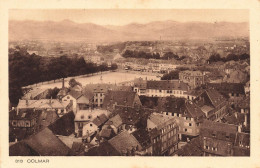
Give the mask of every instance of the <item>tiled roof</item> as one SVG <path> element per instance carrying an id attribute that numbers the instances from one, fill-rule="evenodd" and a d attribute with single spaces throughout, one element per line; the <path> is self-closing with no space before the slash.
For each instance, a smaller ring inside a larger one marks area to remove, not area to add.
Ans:
<path id="1" fill-rule="evenodd" d="M 96 117 L 101 115 L 102 114 L 108 115 L 108 114 L 107 110 L 97 109 L 93 109 L 95 110 L 80 110 L 76 113 L 75 120 L 76 121 L 93 121 Z"/>
<path id="2" fill-rule="evenodd" d="M 141 148 L 141 146 L 137 140 L 136 140 L 134 136 L 130 134 L 126 131 L 124 131 L 120 133 L 119 134 L 108 141 L 118 152 L 122 154 L 123 153 L 128 151 L 126 150 L 132 150 L 133 148 L 136 149 L 137 147 Z"/>
<path id="3" fill-rule="evenodd" d="M 9 147 L 9 156 L 29 156 L 38 155 L 37 153 L 33 153 L 33 152 L 29 146 L 23 141 L 19 141 L 21 142 L 18 142 L 14 144 Z"/>
<path id="4" fill-rule="evenodd" d="M 102 129 L 100 133 L 100 136 L 103 137 L 107 138 L 111 137 L 112 133 L 113 135 L 113 130 L 111 129 Z"/>
<path id="5" fill-rule="evenodd" d="M 67 113 L 50 125 L 47 127 L 56 135 L 62 135 L 67 136 L 73 133 L 74 133 L 74 120 L 75 116 L 73 112 L 68 112 L 70 113 Z"/>
<path id="6" fill-rule="evenodd" d="M 140 121 L 141 117 L 141 109 L 137 109 L 129 107 L 121 107 L 117 106 L 115 110 L 112 112 L 119 115 L 122 120 L 123 123 L 126 124 L 134 125 L 135 124 L 139 121 Z"/>
<path id="7" fill-rule="evenodd" d="M 121 124 L 122 126 L 123 122 L 120 116 L 121 115 L 116 114 L 118 115 L 116 115 L 108 120 L 105 124 L 108 125 L 114 125 L 117 129 Z"/>
<path id="8" fill-rule="evenodd" d="M 108 119 L 106 115 L 105 114 L 101 114 L 101 115 L 96 117 L 93 121 L 93 123 L 99 127 L 100 126 L 105 123 Z"/>
<path id="9" fill-rule="evenodd" d="M 238 130 L 238 127 L 236 125 L 228 124 L 217 122 L 206 120 L 205 119 L 201 126 L 201 129 L 211 130 L 215 131 L 224 132 L 231 133 L 235 134 Z"/>
<path id="10" fill-rule="evenodd" d="M 78 99 L 81 95 L 82 97 L 82 92 L 78 91 L 71 90 L 68 94 L 75 98 L 76 99 Z"/>
<path id="11" fill-rule="evenodd" d="M 49 89 L 44 88 L 46 89 L 42 88 L 35 88 L 37 89 L 30 90 L 27 94 L 23 96 L 23 99 L 34 99 L 35 97 L 48 90 Z"/>
<path id="12" fill-rule="evenodd" d="M 39 100 L 19 100 L 19 102 L 17 108 L 37 108 L 35 109 L 43 108 L 41 109 L 47 108 L 51 108 L 60 109 L 64 108 L 62 104 L 61 103 L 58 99 L 41 99 Z"/>
<path id="13" fill-rule="evenodd" d="M 149 133 L 146 129 L 138 129 L 138 130 L 132 133 L 132 134 L 137 140 L 143 148 L 146 148 L 150 146 L 151 145 L 151 141 Z"/>
<path id="14" fill-rule="evenodd" d="M 163 80 L 157 81 L 149 80 L 151 81 L 147 81 L 147 89 L 151 89 L 164 90 L 179 90 L 188 91 L 188 85 L 185 83 L 181 81 L 175 80 Z"/>
<path id="15" fill-rule="evenodd" d="M 119 152 L 107 141 L 104 142 L 99 145 L 99 146 L 91 148 L 84 154 L 87 156 L 119 156 L 121 155 L 120 152 Z"/>
<path id="16" fill-rule="evenodd" d="M 37 124 L 42 127 L 46 127 L 50 125 L 50 124 L 55 122 L 59 117 L 57 113 L 55 112 L 57 111 L 51 110 L 52 111 L 47 110 L 43 110 L 40 114 Z"/>
<path id="17" fill-rule="evenodd" d="M 189 117 L 195 118 L 197 117 L 198 118 L 204 115 L 203 111 L 195 104 L 194 103 L 190 101 L 191 102 L 186 102 L 185 105 L 186 110 L 187 108 L 187 113 L 191 116 Z"/>
<path id="18" fill-rule="evenodd" d="M 35 151 L 40 155 L 43 156 L 65 156 L 69 154 L 69 148 L 59 139 L 52 133 L 52 131 L 47 128 L 45 128 L 36 134 L 31 136 L 25 140 L 26 145 L 27 144 Z"/>
<path id="19" fill-rule="evenodd" d="M 117 105 L 132 106 L 133 106 L 135 95 L 136 97 L 136 93 L 135 92 L 125 91 L 108 91 L 105 97 L 103 105 L 104 107 L 108 107 L 115 103 L 117 103 Z"/>
<path id="20" fill-rule="evenodd" d="M 225 101 L 226 101 L 223 95 L 221 95 L 218 91 L 211 89 L 207 89 L 206 92 L 210 100 L 214 107 L 216 107 Z"/>
<path id="21" fill-rule="evenodd" d="M 166 116 L 162 114 L 156 113 L 152 113 L 148 119 L 155 124 L 158 129 L 160 129 L 169 124 L 170 123 L 175 123 L 175 118 L 171 116 Z"/>

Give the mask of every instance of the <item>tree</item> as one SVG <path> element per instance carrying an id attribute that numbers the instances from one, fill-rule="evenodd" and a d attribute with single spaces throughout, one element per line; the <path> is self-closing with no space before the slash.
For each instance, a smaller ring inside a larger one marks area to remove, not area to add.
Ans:
<path id="1" fill-rule="evenodd" d="M 48 94 L 46 96 L 47 99 L 53 98 L 54 99 L 58 98 L 57 97 L 57 95 L 60 90 L 60 89 L 56 87 L 52 89 L 50 89 L 48 90 Z"/>
<path id="2" fill-rule="evenodd" d="M 73 78 L 69 80 L 69 84 L 70 88 L 72 88 L 77 85 L 83 86 L 82 85 L 82 84 L 77 81 Z"/>
<path id="3" fill-rule="evenodd" d="M 173 70 L 175 71 L 172 71 L 169 73 L 164 74 L 161 78 L 161 80 L 168 80 L 179 79 L 179 72 L 181 71 L 177 70 Z"/>

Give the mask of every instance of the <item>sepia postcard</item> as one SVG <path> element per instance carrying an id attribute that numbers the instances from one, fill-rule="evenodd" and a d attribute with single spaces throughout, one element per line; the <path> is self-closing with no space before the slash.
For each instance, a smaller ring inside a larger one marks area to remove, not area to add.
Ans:
<path id="1" fill-rule="evenodd" d="M 66 0 L 37 2 L 30 0 L 19 1 L 1 2 L 1 53 L 1 78 L 0 82 L 1 104 L 1 146 L 0 161 L 1 167 L 97 167 L 224 167 L 260 167 L 260 130 L 259 100 L 260 44 L 260 21 L 260 1 L 255 0 L 223 1 L 157 1 L 153 0 L 119 1 L 70 1 Z"/>

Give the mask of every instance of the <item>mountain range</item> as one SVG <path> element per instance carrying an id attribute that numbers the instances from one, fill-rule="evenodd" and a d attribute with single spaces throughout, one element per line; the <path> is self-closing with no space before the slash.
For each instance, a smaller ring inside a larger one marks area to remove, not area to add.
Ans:
<path id="1" fill-rule="evenodd" d="M 217 22 L 213 23 L 201 22 L 183 22 L 169 21 L 156 21 L 145 24 L 133 23 L 127 25 L 121 26 L 108 25 L 104 26 L 91 23 L 77 23 L 69 20 L 65 20 L 57 22 L 51 21 L 33 21 L 31 20 L 21 21 L 9 20 L 9 40 L 46 40 L 69 41 L 83 40 L 89 42 L 105 42 L 139 40 L 159 40 L 160 38 L 164 40 L 189 39 L 204 39 L 228 37 L 249 37 L 249 23 L 247 22 L 236 23 L 232 22 Z"/>

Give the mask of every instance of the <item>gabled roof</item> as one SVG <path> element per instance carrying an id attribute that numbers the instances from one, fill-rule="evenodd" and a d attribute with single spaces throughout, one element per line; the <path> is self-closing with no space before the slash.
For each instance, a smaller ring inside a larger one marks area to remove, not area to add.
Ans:
<path id="1" fill-rule="evenodd" d="M 159 98 L 158 101 L 158 105 L 157 107 L 159 111 L 166 112 L 183 113 L 183 111 L 182 107 L 183 107 L 185 103 L 185 99 L 184 98 L 168 97 L 162 97 L 164 98 Z"/>
<path id="2" fill-rule="evenodd" d="M 108 141 L 118 152 L 122 154 L 128 150 L 132 150 L 133 148 L 136 149 L 137 147 L 141 148 L 141 147 L 140 143 L 136 140 L 134 136 L 130 134 L 126 131 L 123 131 L 120 133 L 119 134 Z"/>
<path id="3" fill-rule="evenodd" d="M 164 90 L 179 90 L 188 91 L 188 85 L 185 83 L 181 81 L 177 80 L 159 80 L 161 81 L 149 80 L 151 81 L 147 81 L 147 89 L 151 89 Z"/>
<path id="4" fill-rule="evenodd" d="M 74 121 L 93 121 L 96 117 L 101 115 L 103 114 L 108 115 L 108 114 L 107 110 L 97 109 L 93 109 L 95 110 L 79 110 L 76 114 Z"/>
<path id="5" fill-rule="evenodd" d="M 64 156 L 68 155 L 70 150 L 69 149 L 65 144 L 52 133 L 52 131 L 47 128 L 46 128 L 35 134 L 29 137 L 25 140 L 25 143 L 29 145 L 30 147 L 40 155 L 43 156 Z"/>
<path id="6" fill-rule="evenodd" d="M 82 92 L 78 91 L 71 90 L 68 94 L 75 98 L 76 99 L 77 99 L 82 96 Z"/>
<path id="7" fill-rule="evenodd" d="M 100 137 L 103 137 L 108 138 L 112 136 L 114 134 L 112 129 L 102 129 L 100 133 Z"/>
<path id="8" fill-rule="evenodd" d="M 39 95 L 45 92 L 47 92 L 48 89 L 46 88 L 38 88 L 30 90 L 27 94 L 23 96 L 23 99 L 33 99 Z"/>

